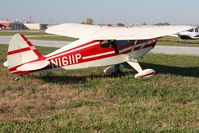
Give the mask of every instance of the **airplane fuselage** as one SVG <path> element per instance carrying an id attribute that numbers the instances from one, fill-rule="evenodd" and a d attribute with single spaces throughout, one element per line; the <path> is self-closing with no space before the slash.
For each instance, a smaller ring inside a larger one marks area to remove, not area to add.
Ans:
<path id="1" fill-rule="evenodd" d="M 81 45 L 75 47 L 69 48 L 66 45 L 61 51 L 57 52 L 54 54 L 47 55 L 46 58 L 50 63 L 50 67 L 49 65 L 47 69 L 58 69 L 62 68 L 67 70 L 72 69 L 78 69 L 92 67 L 105 66 L 119 64 L 128 61 L 130 58 L 135 59 L 142 57 L 156 45 L 157 39 L 151 39 L 149 40 L 130 41 L 128 40 L 108 41 L 105 42 L 101 41 L 91 41 Z"/>

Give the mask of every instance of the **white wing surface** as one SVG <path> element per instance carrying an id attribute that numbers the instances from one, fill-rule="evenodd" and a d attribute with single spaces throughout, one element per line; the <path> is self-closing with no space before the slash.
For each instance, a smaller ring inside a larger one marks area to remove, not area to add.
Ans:
<path id="1" fill-rule="evenodd" d="M 105 27 L 91 25 L 77 24 L 72 24 L 68 23 L 70 24 L 63 24 L 55 26 L 50 27 L 45 31 L 48 33 L 53 34 L 70 37 L 84 39 L 89 39 L 89 38 L 97 40 L 136 40 L 149 39 L 156 38 L 168 35 L 171 35 L 180 32 L 188 30 L 194 28 L 190 26 L 143 26 L 126 28 L 116 27 Z"/>

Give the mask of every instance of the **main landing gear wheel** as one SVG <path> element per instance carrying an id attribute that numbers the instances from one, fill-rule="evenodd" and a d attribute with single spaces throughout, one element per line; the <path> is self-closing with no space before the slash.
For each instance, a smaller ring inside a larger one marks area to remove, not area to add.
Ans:
<path id="1" fill-rule="evenodd" d="M 142 69 L 137 60 L 133 60 L 135 61 L 127 61 L 127 63 L 131 66 L 138 72 L 134 77 L 137 78 L 149 78 L 153 76 L 154 74 L 155 76 L 155 71 L 152 69 L 148 69 L 142 70 Z"/>

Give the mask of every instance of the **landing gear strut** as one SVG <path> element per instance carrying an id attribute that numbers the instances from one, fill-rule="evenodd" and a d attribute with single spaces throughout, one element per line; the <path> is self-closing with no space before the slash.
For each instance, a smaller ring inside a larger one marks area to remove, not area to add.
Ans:
<path id="1" fill-rule="evenodd" d="M 133 60 L 132 62 L 131 60 L 126 62 L 131 66 L 138 72 L 134 77 L 137 78 L 142 78 L 140 77 L 148 78 L 153 77 L 151 76 L 155 75 L 155 71 L 152 69 L 147 69 L 143 70 L 137 60 Z"/>

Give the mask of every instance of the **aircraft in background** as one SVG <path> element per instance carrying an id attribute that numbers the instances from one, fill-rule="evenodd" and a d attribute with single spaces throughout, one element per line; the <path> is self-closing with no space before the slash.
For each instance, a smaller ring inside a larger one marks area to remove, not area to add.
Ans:
<path id="1" fill-rule="evenodd" d="M 178 37 L 183 40 L 192 40 L 199 39 L 199 28 L 193 28 L 191 29 L 186 31 L 180 32 L 175 35 L 173 35 L 171 36 Z"/>
<path id="2" fill-rule="evenodd" d="M 111 74 L 122 68 L 120 64 L 126 62 L 139 73 L 135 74 L 135 78 L 142 77 L 152 77 L 156 72 L 152 69 L 147 69 L 143 70 L 140 65 L 137 59 L 143 56 L 156 46 L 157 38 L 169 35 L 188 30 L 192 28 L 191 26 L 162 26 L 140 27 L 130 27 L 132 28 L 124 27 L 104 27 L 91 25 L 75 24 L 63 24 L 55 26 L 51 27 L 46 30 L 47 33 L 70 37 L 79 38 L 79 40 L 73 42 L 47 55 L 42 55 L 32 44 L 25 36 L 21 34 L 17 34 L 13 36 L 9 44 L 7 55 L 7 60 L 4 64 L 8 69 L 9 72 L 19 76 L 43 70 L 47 70 L 51 69 L 56 70 L 60 69 L 63 70 L 79 69 L 93 67 L 110 66 L 103 71 L 106 73 Z"/>

